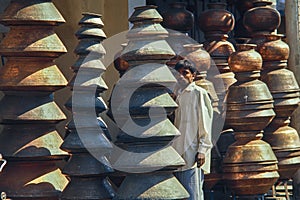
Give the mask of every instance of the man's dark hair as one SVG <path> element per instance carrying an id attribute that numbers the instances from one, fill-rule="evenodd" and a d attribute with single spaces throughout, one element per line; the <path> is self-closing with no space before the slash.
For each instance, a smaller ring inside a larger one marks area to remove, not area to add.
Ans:
<path id="1" fill-rule="evenodd" d="M 192 74 L 196 72 L 197 71 L 188 60 L 181 60 L 177 62 L 174 68 L 177 72 L 178 71 L 182 68 L 190 70 L 190 71 Z"/>

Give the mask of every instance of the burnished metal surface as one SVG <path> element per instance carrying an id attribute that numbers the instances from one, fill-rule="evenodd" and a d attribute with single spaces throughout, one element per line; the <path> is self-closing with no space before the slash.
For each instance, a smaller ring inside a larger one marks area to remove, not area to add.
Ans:
<path id="1" fill-rule="evenodd" d="M 100 59 L 107 53 L 101 43 L 106 37 L 102 29 L 104 25 L 101 19 L 101 15 L 90 13 L 83 13 L 83 17 L 79 22 L 80 28 L 75 34 L 80 41 L 74 51 L 78 56 L 77 61 L 73 64 L 71 68 L 74 72 L 74 76 L 70 81 L 68 85 L 73 92 L 73 94 L 65 105 L 69 110 L 73 112 L 72 121 L 66 126 L 67 133 L 61 148 L 70 153 L 70 158 L 64 167 L 63 172 L 70 181 L 62 193 L 61 199 L 67 200 L 76 199 L 99 199 L 103 200 L 112 199 L 115 195 L 114 189 L 110 181 L 107 176 L 115 171 L 105 155 L 111 152 L 112 148 L 109 138 L 111 138 L 107 129 L 107 125 L 103 121 L 99 115 L 108 108 L 100 95 L 103 91 L 107 90 L 107 86 L 101 76 L 106 68 Z M 96 113 L 91 114 L 91 110 Z M 103 129 L 102 133 L 99 129 Z"/>
<path id="2" fill-rule="evenodd" d="M 226 33 L 232 30 L 233 30 L 234 25 L 235 21 L 233 14 L 226 10 L 225 11 L 226 5 L 227 4 L 221 3 L 211 3 L 207 5 L 209 9 L 201 13 L 198 19 L 198 21 L 200 29 L 204 30 L 206 35 L 216 35 L 221 33 L 219 32 L 224 32 Z"/>
<path id="3" fill-rule="evenodd" d="M 184 2 L 174 2 L 169 4 L 169 8 L 164 12 L 162 14 L 163 20 L 162 25 L 166 28 L 178 31 L 185 32 L 186 32 L 192 29 L 194 24 L 194 17 L 193 13 L 187 10 L 186 7 L 187 4 Z"/>
<path id="4" fill-rule="evenodd" d="M 289 56 L 289 48 L 288 44 L 282 41 L 281 39 L 283 36 L 284 35 L 274 34 L 267 34 L 266 36 L 265 34 L 266 40 L 266 41 L 258 46 L 257 49 L 257 51 L 261 54 L 264 63 L 270 61 L 272 61 L 277 60 L 275 61 L 287 60 Z"/>
<path id="5" fill-rule="evenodd" d="M 280 14 L 275 8 L 271 7 L 272 1 L 255 1 L 257 2 L 253 2 L 254 8 L 249 9 L 244 15 L 243 21 L 244 25 L 249 32 L 251 32 L 252 36 L 254 36 L 260 34 L 269 34 L 279 27 L 281 21 Z"/>
<path id="6" fill-rule="evenodd" d="M 237 51 L 230 56 L 228 60 L 228 64 L 236 76 L 237 82 L 230 86 L 228 90 L 226 102 L 227 110 L 226 114 L 225 127 L 233 129 L 236 141 L 228 147 L 223 163 L 223 178 L 228 186 L 235 194 L 242 195 L 254 195 L 267 193 L 279 177 L 278 170 L 277 159 L 270 145 L 261 139 L 263 136 L 263 131 L 275 116 L 273 109 L 273 98 L 266 84 L 259 80 L 260 76 L 260 70 L 262 67 L 262 57 L 254 49 L 257 45 L 249 44 L 240 44 Z"/>
<path id="7" fill-rule="evenodd" d="M 53 4 L 51 0 L 12 0 L 10 6 L 6 10 L 4 14 L 0 18 L 0 23 L 7 25 L 27 25 L 25 24 L 37 25 L 42 24 L 51 26 L 60 24 L 66 22 L 60 13 Z"/>
<path id="8" fill-rule="evenodd" d="M 134 25 L 127 35 L 129 41 L 128 44 L 121 53 L 123 59 L 128 62 L 129 67 L 120 80 L 115 86 L 114 92 L 118 91 L 115 96 L 113 109 L 118 110 L 118 115 L 113 116 L 119 128 L 124 128 L 123 121 L 128 131 L 119 130 L 116 143 L 121 149 L 115 148 L 112 154 L 112 165 L 118 169 L 125 172 L 126 176 L 124 180 L 121 184 L 114 199 L 131 199 L 186 199 L 189 195 L 188 193 L 172 173 L 172 171 L 185 164 L 178 152 L 170 145 L 171 140 L 180 134 L 174 125 L 166 118 L 165 112 L 170 113 L 176 109 L 176 104 L 169 94 L 170 91 L 166 87 L 172 86 L 177 81 L 165 63 L 175 56 L 175 53 L 165 40 L 169 33 L 158 23 L 163 20 L 155 9 L 155 6 L 143 6 L 137 8 L 129 19 Z M 128 127 L 128 123 L 125 122 L 131 119 L 137 128 Z M 164 108 L 164 112 L 159 112 L 158 107 Z M 153 108 L 153 112 L 149 112 L 149 107 Z M 130 117 L 126 112 L 129 108 Z M 127 105 L 123 103 L 125 101 L 129 101 Z M 135 91 L 131 95 L 130 91 Z"/>
<path id="9" fill-rule="evenodd" d="M 235 73 L 236 72 L 245 72 L 250 71 L 261 70 L 262 66 L 262 58 L 260 54 L 253 49 L 257 46 L 253 44 L 238 44 L 237 47 L 237 51 L 232 53 L 228 59 L 228 61 L 231 71 Z"/>
<path id="10" fill-rule="evenodd" d="M 7 165 L 1 173 L 0 176 L 1 181 L 0 186 L 1 190 L 6 192 L 8 197 L 12 198 L 12 199 L 16 198 L 37 199 L 37 198 L 53 200 L 57 200 L 60 193 L 65 187 L 68 182 L 67 178 L 62 175 L 60 170 L 57 165 L 59 161 L 55 160 L 49 160 L 47 161 L 30 161 L 16 162 L 12 161 L 7 163 Z"/>
<path id="11" fill-rule="evenodd" d="M 275 171 L 259 172 L 250 172 L 228 173 L 224 173 L 224 174 L 223 178 L 226 179 L 226 182 L 229 187 L 239 195 L 251 195 L 264 194 L 269 191 L 273 184 L 275 184 L 279 177 L 277 170 L 273 170 Z"/>
<path id="12" fill-rule="evenodd" d="M 184 189 L 182 185 L 180 185 L 178 181 L 174 176 L 157 173 L 155 174 L 139 174 L 133 175 L 126 177 L 124 181 L 119 189 L 115 200 L 131 200 L 136 199 L 134 200 L 153 199 L 186 199 L 189 195 L 187 192 L 183 193 Z"/>
<path id="13" fill-rule="evenodd" d="M 67 118 L 54 100 L 54 92 L 66 86 L 67 82 L 60 70 L 54 63 L 54 60 L 66 52 L 66 49 L 61 41 L 54 31 L 54 27 L 64 22 L 63 18 L 55 7 L 51 0 L 12 0 L 10 4 L 0 18 L 0 22 L 10 27 L 10 30 L 0 44 L 0 55 L 7 57 L 7 61 L 0 71 L 0 90 L 5 94 L 1 99 L 0 107 L 1 117 L 0 142 L 1 140 L 0 150 L 8 161 L 8 164 L 0 175 L 1 182 L 0 187 L 0 191 L 5 191 L 8 197 L 14 199 L 58 199 L 61 192 L 67 184 L 68 180 L 61 172 L 58 165 L 62 165 L 62 160 L 67 158 L 69 155 L 58 147 L 62 144 L 62 138 L 56 129 L 56 125 Z"/>
<path id="14" fill-rule="evenodd" d="M 183 44 L 184 50 L 184 51 L 180 53 L 180 55 L 185 57 L 185 59 L 189 60 L 193 65 L 199 72 L 206 71 L 210 68 L 211 62 L 211 58 L 208 52 L 205 51 L 202 44 L 185 44 L 184 46 Z"/>
<path id="15" fill-rule="evenodd" d="M 238 138 L 237 137 L 237 142 L 234 143 L 228 147 L 226 155 L 223 161 L 223 163 L 231 165 L 235 164 L 243 164 L 246 169 L 248 167 L 247 166 L 251 167 L 251 164 L 247 165 L 247 163 L 251 163 L 253 164 L 252 165 L 259 164 L 263 162 L 268 162 L 275 164 L 277 163 L 277 160 L 269 144 L 261 140 L 254 140 L 246 142 L 241 140 L 240 142 Z M 229 169 L 225 169 L 225 168 L 222 170 L 227 171 L 232 171 Z"/>

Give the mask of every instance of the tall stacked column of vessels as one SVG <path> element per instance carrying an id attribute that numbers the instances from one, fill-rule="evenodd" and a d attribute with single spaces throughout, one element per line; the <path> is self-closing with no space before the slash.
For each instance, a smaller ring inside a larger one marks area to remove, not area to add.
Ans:
<path id="1" fill-rule="evenodd" d="M 267 84 L 274 100 L 274 109 L 276 116 L 271 123 L 265 130 L 265 134 L 263 139 L 271 145 L 274 152 L 277 157 L 280 177 L 280 180 L 286 180 L 290 179 L 299 167 L 300 161 L 300 143 L 299 136 L 296 130 L 289 126 L 290 121 L 289 120 L 294 110 L 298 107 L 299 101 L 299 87 L 294 75 L 290 70 L 286 69 L 287 65 L 287 60 L 289 56 L 289 46 L 281 40 L 282 36 L 272 34 L 279 26 L 281 22 L 280 13 L 275 9 L 270 6 L 273 2 L 265 0 L 266 1 L 258 1 L 253 3 L 254 7 L 250 9 L 245 13 L 243 21 L 245 27 L 252 37 L 250 42 L 257 44 L 257 49 L 262 56 L 263 60 L 263 68 L 261 80 Z"/>
<path id="2" fill-rule="evenodd" d="M 111 144 L 107 137 L 110 137 L 105 124 L 100 117 L 96 118 L 102 112 L 108 109 L 100 95 L 107 87 L 101 76 L 106 69 L 100 60 L 106 52 L 101 43 L 107 37 L 102 29 L 104 25 L 101 19 L 101 15 L 90 13 L 83 13 L 83 16 L 79 23 L 81 27 L 75 34 L 80 41 L 77 46 L 74 52 L 78 55 L 78 59 L 72 67 L 74 74 L 74 78 L 70 81 L 69 86 L 73 93 L 66 106 L 72 113 L 73 118 L 67 126 L 67 134 L 61 148 L 71 154 L 71 156 L 63 170 L 64 174 L 69 177 L 70 182 L 62 193 L 62 199 L 112 199 L 114 196 L 114 191 L 108 178 L 106 176 L 114 171 L 108 162 L 106 155 L 112 148 Z"/>
<path id="3" fill-rule="evenodd" d="M 210 3 L 207 10 L 201 13 L 198 20 L 199 27 L 204 33 L 205 37 L 204 48 L 210 55 L 218 69 L 220 73 L 212 72 L 208 73 L 215 76 L 213 77 L 208 76 L 209 81 L 211 78 L 215 84 L 215 88 L 221 104 L 222 105 L 228 87 L 236 81 L 234 78 L 234 74 L 231 72 L 227 62 L 228 58 L 235 50 L 234 46 L 228 41 L 228 33 L 233 30 L 234 25 L 235 21 L 233 14 L 226 10 L 226 4 L 222 3 Z M 211 68 L 212 70 L 215 68 Z"/>
<path id="4" fill-rule="evenodd" d="M 175 54 L 165 40 L 169 33 L 159 24 L 163 19 L 156 10 L 154 6 L 141 6 L 136 8 L 129 20 L 134 25 L 127 35 L 129 42 L 121 54 L 122 58 L 128 62 L 129 68 L 121 78 L 114 88 L 111 100 L 111 106 L 113 117 L 120 130 L 118 135 L 116 144 L 120 149 L 117 148 L 112 159 L 113 166 L 117 169 L 124 172 L 126 177 L 119 188 L 115 199 L 126 199 L 130 200 L 145 199 L 186 199 L 189 195 L 183 187 L 173 175 L 172 171 L 178 167 L 184 165 L 184 161 L 176 151 L 169 144 L 171 140 L 180 135 L 179 131 L 172 124 L 165 116 L 175 110 L 177 106 L 170 96 L 168 87 L 173 85 L 176 81 L 172 74 L 165 63 L 172 58 Z M 166 113 L 161 112 L 162 108 Z"/>
<path id="5" fill-rule="evenodd" d="M 258 49 L 263 58 L 263 67 L 262 80 L 267 84 L 275 102 L 274 103 L 274 109 L 276 116 L 265 130 L 264 140 L 268 142 L 272 147 L 274 152 L 277 157 L 280 177 L 281 180 L 287 180 L 291 179 L 300 166 L 300 141 L 299 136 L 296 130 L 289 126 L 290 122 L 290 117 L 295 110 L 299 105 L 300 90 L 293 72 L 287 69 L 287 61 L 289 54 L 289 46 L 281 40 L 281 35 L 266 35 L 266 41 L 259 46 Z"/>
<path id="6" fill-rule="evenodd" d="M 4 94 L 0 103 L 0 121 L 1 125 L 0 136 L 0 150 L 4 158 L 8 160 L 8 164 L 0 175 L 0 190 L 6 192 L 8 197 L 14 199 L 59 199 L 59 195 L 68 182 L 57 166 L 60 161 L 69 155 L 59 148 L 63 141 L 56 129 L 57 123 L 66 119 L 66 117 L 54 100 L 54 92 L 67 86 L 67 81 L 53 61 L 66 52 L 64 45 L 55 33 L 54 28 L 58 25 L 65 22 L 63 18 L 50 0 L 12 0 L 10 4 L 1 17 L 0 22 L 10 28 L 10 30 L 0 45 L 0 53 L 7 58 L 7 62 L 0 70 L 0 89 Z"/>
<path id="7" fill-rule="evenodd" d="M 166 27 L 169 34 L 169 35 L 167 39 L 166 39 L 168 43 L 176 54 L 168 63 L 167 61 L 167 65 L 171 67 L 174 67 L 176 63 L 180 60 L 184 59 L 183 53 L 185 52 L 184 45 L 188 44 L 192 44 L 197 43 L 190 36 L 189 38 L 188 32 L 193 28 L 194 24 L 194 17 L 193 13 L 187 10 L 186 7 L 187 4 L 184 2 L 173 2 L 169 4 L 169 8 L 164 12 L 162 14 L 163 20 L 162 24 L 165 29 Z"/>
<path id="8" fill-rule="evenodd" d="M 227 108 L 225 126 L 234 130 L 236 142 L 229 146 L 223 161 L 223 177 L 226 183 L 236 195 L 261 195 L 268 192 L 279 177 L 278 171 L 277 160 L 269 144 L 260 139 L 263 137 L 263 130 L 271 121 L 275 115 L 273 108 L 273 99 L 266 84 L 259 80 L 260 76 L 260 71 L 262 67 L 262 59 L 259 53 L 254 50 L 257 45 L 249 44 L 240 44 L 237 51 L 230 56 L 228 62 L 231 69 L 235 74 L 237 82 L 230 86 L 226 98 L 226 104 Z"/>

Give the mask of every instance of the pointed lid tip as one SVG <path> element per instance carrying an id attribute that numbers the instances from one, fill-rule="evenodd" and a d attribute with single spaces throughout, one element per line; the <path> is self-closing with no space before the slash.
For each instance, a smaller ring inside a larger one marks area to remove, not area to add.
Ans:
<path id="1" fill-rule="evenodd" d="M 90 12 L 83 12 L 82 15 L 84 16 L 88 16 L 86 15 L 91 16 L 100 17 L 101 19 L 102 15 L 103 14 L 99 14 Z"/>

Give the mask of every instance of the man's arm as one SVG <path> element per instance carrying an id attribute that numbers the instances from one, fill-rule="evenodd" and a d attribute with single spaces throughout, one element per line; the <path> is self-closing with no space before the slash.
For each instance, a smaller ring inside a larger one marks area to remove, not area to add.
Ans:
<path id="1" fill-rule="evenodd" d="M 205 155 L 212 147 L 211 136 L 212 124 L 213 114 L 213 110 L 209 96 L 205 90 L 204 89 L 199 91 L 199 95 L 198 114 L 199 119 L 198 124 L 198 144 L 199 144 L 195 160 L 197 163 L 197 167 L 201 167 L 205 162 Z"/>

